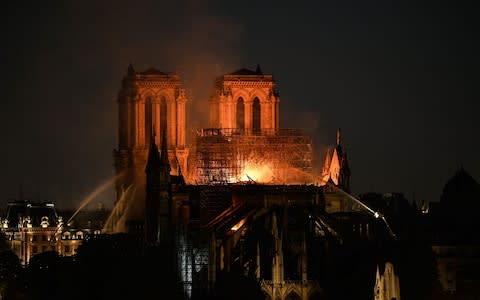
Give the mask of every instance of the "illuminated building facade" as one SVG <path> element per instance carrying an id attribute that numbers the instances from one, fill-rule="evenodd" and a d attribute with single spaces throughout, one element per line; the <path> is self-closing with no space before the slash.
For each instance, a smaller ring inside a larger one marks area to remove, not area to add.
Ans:
<path id="1" fill-rule="evenodd" d="M 392 300 L 390 299 L 400 300 L 400 287 L 399 278 L 397 274 L 395 273 L 393 264 L 387 261 L 381 273 L 379 265 L 377 266 L 375 286 L 374 289 L 374 300 Z"/>
<path id="2" fill-rule="evenodd" d="M 131 63 L 122 81 L 122 86 L 118 95 L 119 119 L 119 140 L 118 149 L 114 149 L 114 160 L 117 177 L 116 186 L 116 198 L 117 208 L 113 217 L 116 224 L 123 224 L 115 231 L 125 231 L 125 221 L 132 219 L 141 219 L 145 208 L 145 168 L 147 161 L 147 156 L 151 141 L 160 146 L 161 132 L 165 132 L 168 151 L 168 158 L 173 174 L 177 174 L 183 170 L 187 170 L 187 159 L 189 151 L 186 145 L 186 120 L 185 109 L 187 98 L 179 76 L 173 73 L 162 72 L 152 68 L 142 72 L 136 72 Z M 128 203 L 125 203 L 124 199 L 128 197 Z"/>
<path id="3" fill-rule="evenodd" d="M 217 78 L 215 85 L 215 90 L 210 102 L 210 128 L 225 128 L 236 129 L 239 133 L 252 131 L 254 132 L 266 129 L 272 132 L 279 128 L 279 104 L 280 100 L 276 85 L 272 75 L 263 73 L 258 65 L 256 71 L 245 69 L 241 69 Z"/>
<path id="4" fill-rule="evenodd" d="M 90 232 L 84 229 L 71 229 L 63 225 L 63 218 L 57 214 L 53 203 L 41 203 L 22 201 L 13 201 L 8 203 L 6 215 L 2 220 L 2 230 L 11 249 L 20 259 L 23 264 L 28 264 L 29 260 L 36 254 L 51 251 L 55 251 L 63 256 L 73 256 L 83 240 Z"/>

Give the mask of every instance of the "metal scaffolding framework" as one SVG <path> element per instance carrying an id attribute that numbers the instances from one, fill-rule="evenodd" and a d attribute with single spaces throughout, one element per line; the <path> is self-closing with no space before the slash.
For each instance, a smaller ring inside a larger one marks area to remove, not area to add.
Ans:
<path id="1" fill-rule="evenodd" d="M 208 242 L 204 241 L 204 237 L 198 232 L 198 228 L 189 228 L 189 225 L 183 225 L 181 226 L 177 226 L 176 237 L 177 261 L 177 271 L 179 276 L 178 278 L 180 285 L 181 293 L 184 299 L 190 299 L 195 295 L 200 295 L 205 292 L 205 289 L 208 285 L 208 271 L 209 253 Z"/>
<path id="2" fill-rule="evenodd" d="M 223 183 L 233 183 L 250 180 L 258 181 L 247 172 L 253 168 L 264 168 L 267 174 L 263 174 L 262 183 L 303 183 L 311 181 L 312 173 L 312 140 L 299 129 L 259 130 L 217 129 L 204 129 L 196 133 L 195 141 L 194 158 L 193 162 L 196 182 L 200 184 Z"/>

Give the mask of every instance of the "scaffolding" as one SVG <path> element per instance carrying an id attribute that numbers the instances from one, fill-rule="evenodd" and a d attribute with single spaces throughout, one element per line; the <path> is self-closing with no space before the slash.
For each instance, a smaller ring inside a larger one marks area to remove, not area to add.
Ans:
<path id="1" fill-rule="evenodd" d="M 186 225 L 181 228 L 177 228 L 176 240 L 177 258 L 177 269 L 180 292 L 186 300 L 191 299 L 199 295 L 205 294 L 208 284 L 208 270 L 209 256 L 208 239 L 206 239 L 199 233 L 197 229 L 188 230 Z"/>
<path id="2" fill-rule="evenodd" d="M 194 165 L 195 179 L 198 184 L 227 183 L 235 183 L 249 180 L 258 181 L 248 172 L 253 168 L 264 168 L 269 172 L 261 179 L 262 183 L 285 184 L 310 182 L 312 177 L 312 140 L 299 129 L 259 130 L 221 129 L 202 129 L 195 134 Z"/>

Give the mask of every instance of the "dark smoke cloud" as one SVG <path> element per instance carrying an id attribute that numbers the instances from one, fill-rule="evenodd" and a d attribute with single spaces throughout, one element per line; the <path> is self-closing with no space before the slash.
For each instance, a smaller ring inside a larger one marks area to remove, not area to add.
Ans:
<path id="1" fill-rule="evenodd" d="M 7 1 L 1 9 L 0 86 L 1 94 L 0 125 L 5 132 L 1 138 L 0 208 L 8 198 L 18 198 L 20 183 L 24 183 L 24 195 L 30 199 L 53 200 L 60 206 L 75 206 L 99 185 L 113 175 L 112 150 L 117 144 L 117 113 L 116 96 L 130 60 L 138 71 L 152 66 L 165 71 L 176 71 L 181 75 L 190 96 L 190 127 L 207 127 L 207 103 L 215 76 L 243 67 L 253 68 L 260 62 L 263 71 L 274 75 L 279 85 L 281 101 L 282 127 L 306 127 L 313 132 L 316 155 L 322 155 L 321 147 L 334 144 L 336 128 L 341 126 L 352 172 L 352 192 L 401 191 L 410 196 L 414 190 L 417 200 L 438 201 L 444 183 L 462 163 L 474 178 L 479 178 L 480 162 L 478 158 L 479 140 L 475 138 L 479 127 L 477 75 L 479 48 L 474 37 L 478 36 L 478 19 L 470 2 L 460 0 L 449 6 L 439 2 L 425 3 L 366 1 L 311 1 L 295 4 L 279 1 L 82 1 L 53 1 Z"/>
<path id="2" fill-rule="evenodd" d="M 10 4 L 4 12 L 6 44 L 0 58 L 3 66 L 12 72 L 2 75 L 2 90 L 6 91 L 3 124 L 5 128 L 10 128 L 0 154 L 4 157 L 23 158 L 7 161 L 3 169 L 8 172 L 0 182 L 0 204 L 3 209 L 6 200 L 19 198 L 19 185 L 23 183 L 24 197 L 31 200 L 55 201 L 59 207 L 75 207 L 100 185 L 114 175 L 112 151 L 117 145 L 117 109 L 116 98 L 120 83 L 130 61 L 138 71 L 153 67 L 165 71 L 174 71 L 179 73 L 191 98 L 190 105 L 191 126 L 203 127 L 208 125 L 208 98 L 215 76 L 235 68 L 242 42 L 242 27 L 231 17 L 226 16 L 216 8 L 217 1 L 53 1 L 48 3 L 26 4 Z M 110 205 L 114 197 L 111 188 L 96 199 Z"/>

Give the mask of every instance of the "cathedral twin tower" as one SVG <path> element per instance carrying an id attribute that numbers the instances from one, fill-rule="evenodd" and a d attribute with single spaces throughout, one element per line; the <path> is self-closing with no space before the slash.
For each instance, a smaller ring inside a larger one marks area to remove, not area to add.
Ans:
<path id="1" fill-rule="evenodd" d="M 210 101 L 210 128 L 229 128 L 248 131 L 263 131 L 279 128 L 279 96 L 272 75 L 264 75 L 258 65 L 256 71 L 252 71 L 247 69 L 241 69 L 229 74 L 224 75 L 218 78 L 215 83 L 215 92 Z"/>
<path id="2" fill-rule="evenodd" d="M 136 72 L 130 64 L 127 74 L 122 81 L 122 87 L 118 95 L 119 115 L 119 148 L 115 152 L 115 165 L 118 173 L 129 167 L 136 166 L 144 168 L 146 164 L 147 150 L 151 142 L 152 130 L 157 134 L 153 135 L 156 140 L 155 144 L 160 145 L 161 132 L 165 132 L 170 157 L 178 159 L 178 164 L 172 164 L 177 169 L 178 165 L 185 166 L 188 150 L 186 146 L 186 131 L 185 108 L 187 99 L 178 75 L 158 71 L 152 68 L 142 72 Z"/>

